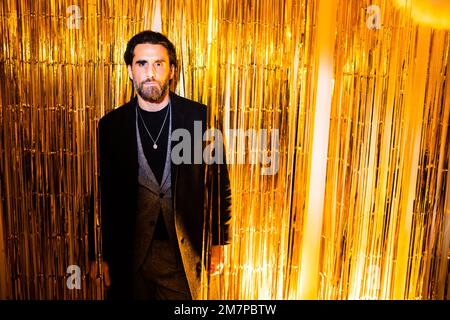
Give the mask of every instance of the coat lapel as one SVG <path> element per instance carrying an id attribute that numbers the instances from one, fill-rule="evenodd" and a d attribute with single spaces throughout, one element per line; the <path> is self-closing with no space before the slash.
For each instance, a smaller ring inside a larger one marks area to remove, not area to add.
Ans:
<path id="1" fill-rule="evenodd" d="M 172 133 L 177 129 L 184 127 L 184 117 L 183 113 L 181 109 L 183 106 L 181 105 L 177 95 L 170 91 L 170 96 L 172 108 Z M 173 161 L 170 161 L 171 165 L 171 182 L 172 196 L 175 202 L 176 196 L 175 192 L 179 165 L 173 163 Z M 173 142 L 172 144 L 172 150 L 173 148 Z"/>
<path id="2" fill-rule="evenodd" d="M 122 131 L 123 137 L 123 148 L 125 156 L 123 160 L 128 162 L 126 167 L 130 168 L 130 181 L 137 181 L 138 175 L 138 153 L 137 146 L 136 125 L 135 106 L 136 108 L 137 98 L 134 96 L 126 106 L 127 110 L 126 114 L 125 124 Z"/>

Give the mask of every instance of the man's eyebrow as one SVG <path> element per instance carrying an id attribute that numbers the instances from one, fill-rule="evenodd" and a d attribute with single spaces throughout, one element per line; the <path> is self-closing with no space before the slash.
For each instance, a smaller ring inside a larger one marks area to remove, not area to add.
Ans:
<path id="1" fill-rule="evenodd" d="M 137 59 L 135 63 L 139 64 L 140 63 L 147 63 L 148 61 L 149 60 L 139 59 L 138 61 Z M 154 63 L 158 63 L 165 62 L 165 59 L 161 58 L 159 58 L 155 60 Z"/>

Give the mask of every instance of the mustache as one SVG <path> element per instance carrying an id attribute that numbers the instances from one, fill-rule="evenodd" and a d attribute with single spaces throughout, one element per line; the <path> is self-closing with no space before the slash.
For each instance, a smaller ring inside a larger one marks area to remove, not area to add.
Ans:
<path id="1" fill-rule="evenodd" d="M 154 82 L 159 83 L 156 79 L 152 78 L 154 79 L 147 79 L 141 82 L 141 84 L 150 83 Z"/>

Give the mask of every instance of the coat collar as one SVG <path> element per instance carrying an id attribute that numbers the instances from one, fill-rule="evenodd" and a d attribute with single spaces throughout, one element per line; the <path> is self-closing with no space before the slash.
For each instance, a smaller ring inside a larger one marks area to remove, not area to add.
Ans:
<path id="1" fill-rule="evenodd" d="M 179 96 L 172 92 L 169 93 L 172 106 L 172 132 L 177 129 L 182 128 L 184 128 L 184 115 L 181 109 L 183 108 L 181 100 Z"/>

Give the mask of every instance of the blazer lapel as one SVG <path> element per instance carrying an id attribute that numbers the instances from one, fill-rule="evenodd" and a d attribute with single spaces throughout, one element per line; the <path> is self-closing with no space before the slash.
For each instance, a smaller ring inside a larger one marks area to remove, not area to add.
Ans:
<path id="1" fill-rule="evenodd" d="M 129 101 L 126 107 L 127 108 L 126 117 L 124 120 L 124 126 L 122 132 L 124 140 L 123 149 L 125 152 L 126 157 L 124 157 L 124 161 L 130 161 L 127 165 L 130 169 L 130 181 L 137 181 L 138 175 L 138 154 L 137 145 L 136 126 L 136 122 L 135 109 L 137 100 L 136 96 Z"/>
<path id="2" fill-rule="evenodd" d="M 170 97 L 172 108 L 172 133 L 177 129 L 184 127 L 184 116 L 182 110 L 181 110 L 183 106 L 181 105 L 177 95 L 170 91 Z M 175 202 L 176 184 L 177 180 L 179 165 L 174 164 L 172 160 L 170 160 L 171 164 L 171 182 L 172 196 Z M 172 150 L 173 148 L 173 142 L 172 144 Z"/>

